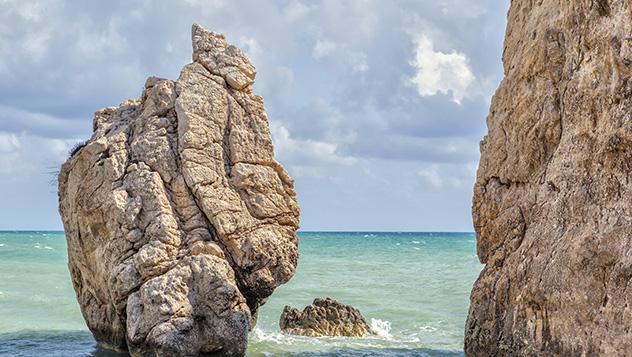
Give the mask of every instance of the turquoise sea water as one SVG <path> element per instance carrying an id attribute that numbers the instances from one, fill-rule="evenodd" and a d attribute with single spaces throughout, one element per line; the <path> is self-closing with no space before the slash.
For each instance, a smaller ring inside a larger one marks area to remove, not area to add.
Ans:
<path id="1" fill-rule="evenodd" d="M 471 286 L 482 268 L 475 255 L 475 236 L 470 233 L 300 233 L 300 260 L 296 275 L 289 283 L 279 288 L 261 310 L 257 327 L 250 335 L 249 356 L 462 356 L 462 342 Z M 0 232 L 0 356 L 123 356 L 98 349 L 86 328 L 75 299 L 66 265 L 66 248 L 64 235 L 60 232 Z M 302 309 L 316 297 L 331 297 L 358 308 L 380 335 L 370 338 L 316 338 L 289 336 L 279 332 L 278 319 L 285 304 Z"/>

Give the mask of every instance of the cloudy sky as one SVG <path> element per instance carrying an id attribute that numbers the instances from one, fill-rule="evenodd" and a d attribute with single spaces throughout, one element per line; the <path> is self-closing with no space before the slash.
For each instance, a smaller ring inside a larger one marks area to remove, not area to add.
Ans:
<path id="1" fill-rule="evenodd" d="M 190 25 L 195 22 L 226 35 L 228 40 L 242 48 L 258 67 L 255 92 L 265 98 L 278 158 L 294 177 L 302 209 L 302 230 L 471 231 L 471 195 L 479 153 L 478 142 L 486 132 L 485 121 L 490 99 L 502 75 L 502 42 L 509 0 L 378 0 L 250 1 L 218 0 L 146 1 L 0 0 L 0 229 L 62 229 L 57 211 L 56 172 L 73 144 L 91 136 L 92 114 L 99 108 L 116 105 L 127 98 L 138 97 L 146 77 L 152 75 L 175 79 L 190 57 Z"/>

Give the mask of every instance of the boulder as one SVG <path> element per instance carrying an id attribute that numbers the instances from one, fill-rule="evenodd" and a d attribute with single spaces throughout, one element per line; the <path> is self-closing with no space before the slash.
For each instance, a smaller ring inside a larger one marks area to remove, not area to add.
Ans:
<path id="1" fill-rule="evenodd" d="M 329 336 L 361 337 L 374 334 L 359 310 L 339 302 L 330 298 L 322 299 L 317 298 L 301 312 L 297 309 L 286 305 L 280 318 L 280 327 L 282 331 L 291 334 L 316 337 Z"/>
<path id="2" fill-rule="evenodd" d="M 632 294 L 627 289 L 632 277 L 632 34 L 631 4 L 627 1 L 601 0 L 590 1 L 513 0 L 509 11 L 503 59 L 505 77 L 493 98 L 487 122 L 489 132 L 481 144 L 481 158 L 474 190 L 473 215 L 479 259 L 485 266 L 473 288 L 465 336 L 466 356 L 615 356 L 632 355 Z"/>
<path id="3" fill-rule="evenodd" d="M 147 80 L 140 98 L 126 101 L 119 106 L 96 111 L 92 137 L 74 150 L 59 174 L 59 205 L 68 244 L 69 269 L 83 316 L 99 344 L 137 356 L 196 356 L 217 352 L 239 356 L 245 354 L 249 330 L 256 324 L 257 311 L 275 289 L 293 276 L 298 258 L 296 230 L 299 224 L 299 210 L 291 177 L 275 159 L 268 122 L 262 98 L 252 93 L 256 70 L 239 49 L 227 43 L 223 36 L 194 25 L 192 29 L 193 62 L 185 66 L 176 81 L 152 77 Z"/>

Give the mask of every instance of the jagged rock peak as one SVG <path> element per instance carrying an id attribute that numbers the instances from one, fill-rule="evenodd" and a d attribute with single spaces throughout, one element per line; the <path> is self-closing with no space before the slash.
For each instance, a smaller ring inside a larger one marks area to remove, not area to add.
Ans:
<path id="1" fill-rule="evenodd" d="M 193 61 L 200 63 L 210 72 L 215 75 L 221 76 L 233 89 L 242 90 L 248 88 L 254 83 L 256 72 L 255 68 L 247 57 L 243 55 L 240 49 L 226 42 L 224 35 L 206 31 L 200 26 L 196 24 L 192 25 Z"/>
<path id="2" fill-rule="evenodd" d="M 193 25 L 193 63 L 185 65 L 177 81 L 149 77 L 140 99 L 128 100 L 117 107 L 103 109 L 95 113 L 92 137 L 82 146 L 77 147 L 62 168 L 59 177 L 59 205 L 68 243 L 69 267 L 82 314 L 99 344 L 118 350 L 128 350 L 133 356 L 156 355 L 196 356 L 219 351 L 229 355 L 245 355 L 249 331 L 255 324 L 258 309 L 278 286 L 288 281 L 294 274 L 298 258 L 296 230 L 299 224 L 299 209 L 291 178 L 276 160 L 262 98 L 251 93 L 251 86 L 255 77 L 254 67 L 239 49 L 227 43 L 224 37 Z"/>

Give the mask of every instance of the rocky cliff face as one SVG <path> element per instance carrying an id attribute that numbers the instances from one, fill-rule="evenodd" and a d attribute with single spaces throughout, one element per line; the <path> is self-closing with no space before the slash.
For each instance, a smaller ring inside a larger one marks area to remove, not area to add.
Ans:
<path id="1" fill-rule="evenodd" d="M 239 356 L 245 353 L 249 328 L 256 322 L 257 310 L 277 286 L 288 281 L 294 273 L 298 257 L 296 231 L 298 227 L 299 210 L 291 178 L 275 160 L 262 98 L 252 94 L 251 87 L 255 78 L 255 68 L 239 50 L 225 41 L 224 37 L 193 25 L 193 62 L 184 67 L 177 81 L 149 78 L 140 99 L 126 101 L 116 108 L 106 108 L 95 113 L 93 135 L 84 147 L 78 148 L 63 166 L 59 178 L 60 209 L 68 242 L 69 267 L 76 292 L 85 320 L 99 343 L 110 347 L 130 351 L 133 355 L 192 356 L 218 351 Z"/>
<path id="2" fill-rule="evenodd" d="M 474 192 L 473 217 L 478 239 L 478 257 L 486 265 L 472 291 L 470 312 L 466 327 L 465 348 L 467 356 L 541 355 L 632 355 L 632 291 L 627 291 L 632 274 L 632 36 L 632 2 L 617 0 L 563 1 L 553 0 L 512 0 L 509 13 L 503 60 L 505 76 L 493 100 L 488 121 L 489 133 L 480 145 L 482 155 Z"/>

